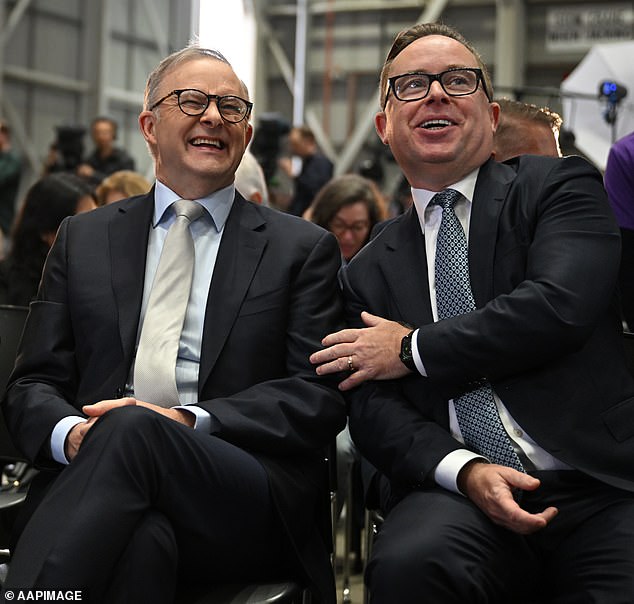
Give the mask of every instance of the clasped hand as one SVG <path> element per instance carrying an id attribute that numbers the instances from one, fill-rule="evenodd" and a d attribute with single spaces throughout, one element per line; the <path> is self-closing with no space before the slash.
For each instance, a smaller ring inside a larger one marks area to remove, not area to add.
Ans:
<path id="1" fill-rule="evenodd" d="M 105 400 L 92 404 L 83 406 L 82 411 L 89 416 L 89 419 L 74 426 L 67 435 L 65 446 L 65 452 L 68 460 L 72 461 L 77 454 L 84 439 L 89 430 L 92 428 L 99 418 L 112 409 L 125 406 L 135 405 L 147 408 L 188 426 L 193 428 L 195 420 L 193 414 L 181 409 L 167 408 L 153 404 L 138 400 L 132 397 L 124 397 L 124 398 Z"/>

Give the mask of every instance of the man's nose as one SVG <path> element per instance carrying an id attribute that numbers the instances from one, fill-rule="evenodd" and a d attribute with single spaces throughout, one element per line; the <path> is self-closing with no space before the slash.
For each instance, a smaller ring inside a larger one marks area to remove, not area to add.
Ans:
<path id="1" fill-rule="evenodd" d="M 222 123 L 223 120 L 219 110 L 217 102 L 215 100 L 211 99 L 208 106 L 205 110 L 200 117 L 201 121 L 210 122 L 214 124 Z"/>
<path id="2" fill-rule="evenodd" d="M 439 80 L 435 80 L 431 82 L 429 91 L 426 99 L 433 98 L 448 97 Z"/>

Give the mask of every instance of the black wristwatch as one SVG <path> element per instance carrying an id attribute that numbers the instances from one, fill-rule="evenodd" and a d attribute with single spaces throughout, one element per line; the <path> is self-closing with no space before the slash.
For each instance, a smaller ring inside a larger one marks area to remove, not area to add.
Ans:
<path id="1" fill-rule="evenodd" d="M 407 335 L 402 338 L 401 343 L 401 348 L 400 352 L 399 357 L 402 363 L 410 370 L 417 373 L 417 369 L 414 360 L 412 352 L 412 336 L 415 330 L 411 330 Z"/>

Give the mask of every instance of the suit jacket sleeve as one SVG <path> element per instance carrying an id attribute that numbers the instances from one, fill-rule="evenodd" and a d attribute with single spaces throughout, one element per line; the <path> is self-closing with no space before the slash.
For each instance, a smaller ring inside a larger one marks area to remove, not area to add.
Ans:
<path id="1" fill-rule="evenodd" d="M 67 276 L 64 262 L 67 221 L 60 228 L 59 236 L 47 260 L 41 291 L 51 292 L 52 297 L 47 299 L 41 296 L 31 304 L 16 362 L 3 402 L 3 409 L 8 427 L 17 447 L 30 459 L 44 465 L 51 465 L 49 439 L 53 428 L 62 418 L 72 415 L 82 415 L 76 406 L 76 393 L 78 385 L 78 373 L 74 350 L 74 336 L 64 295 Z"/>

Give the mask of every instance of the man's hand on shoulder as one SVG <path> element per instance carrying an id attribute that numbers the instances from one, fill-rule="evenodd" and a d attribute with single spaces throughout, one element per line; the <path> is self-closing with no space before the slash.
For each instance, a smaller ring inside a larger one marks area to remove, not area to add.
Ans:
<path id="1" fill-rule="evenodd" d="M 513 497 L 513 492 L 517 489 L 531 491 L 537 489 L 540 484 L 539 480 L 509 467 L 493 464 L 489 464 L 476 459 L 464 465 L 458 476 L 458 488 L 495 523 L 519 534 L 525 535 L 533 533 L 544 528 L 558 513 L 557 508 L 550 507 L 537 514 L 532 514 L 522 509 Z"/>
<path id="2" fill-rule="evenodd" d="M 402 338 L 412 330 L 396 322 L 387 320 L 364 311 L 360 316 L 367 327 L 358 329 L 345 329 L 327 336 L 321 341 L 325 348 L 311 355 L 310 362 L 317 365 L 316 372 L 320 375 L 347 371 L 351 374 L 338 385 L 341 390 L 349 390 L 367 380 L 383 380 L 400 378 L 410 373 L 399 357 Z"/>

